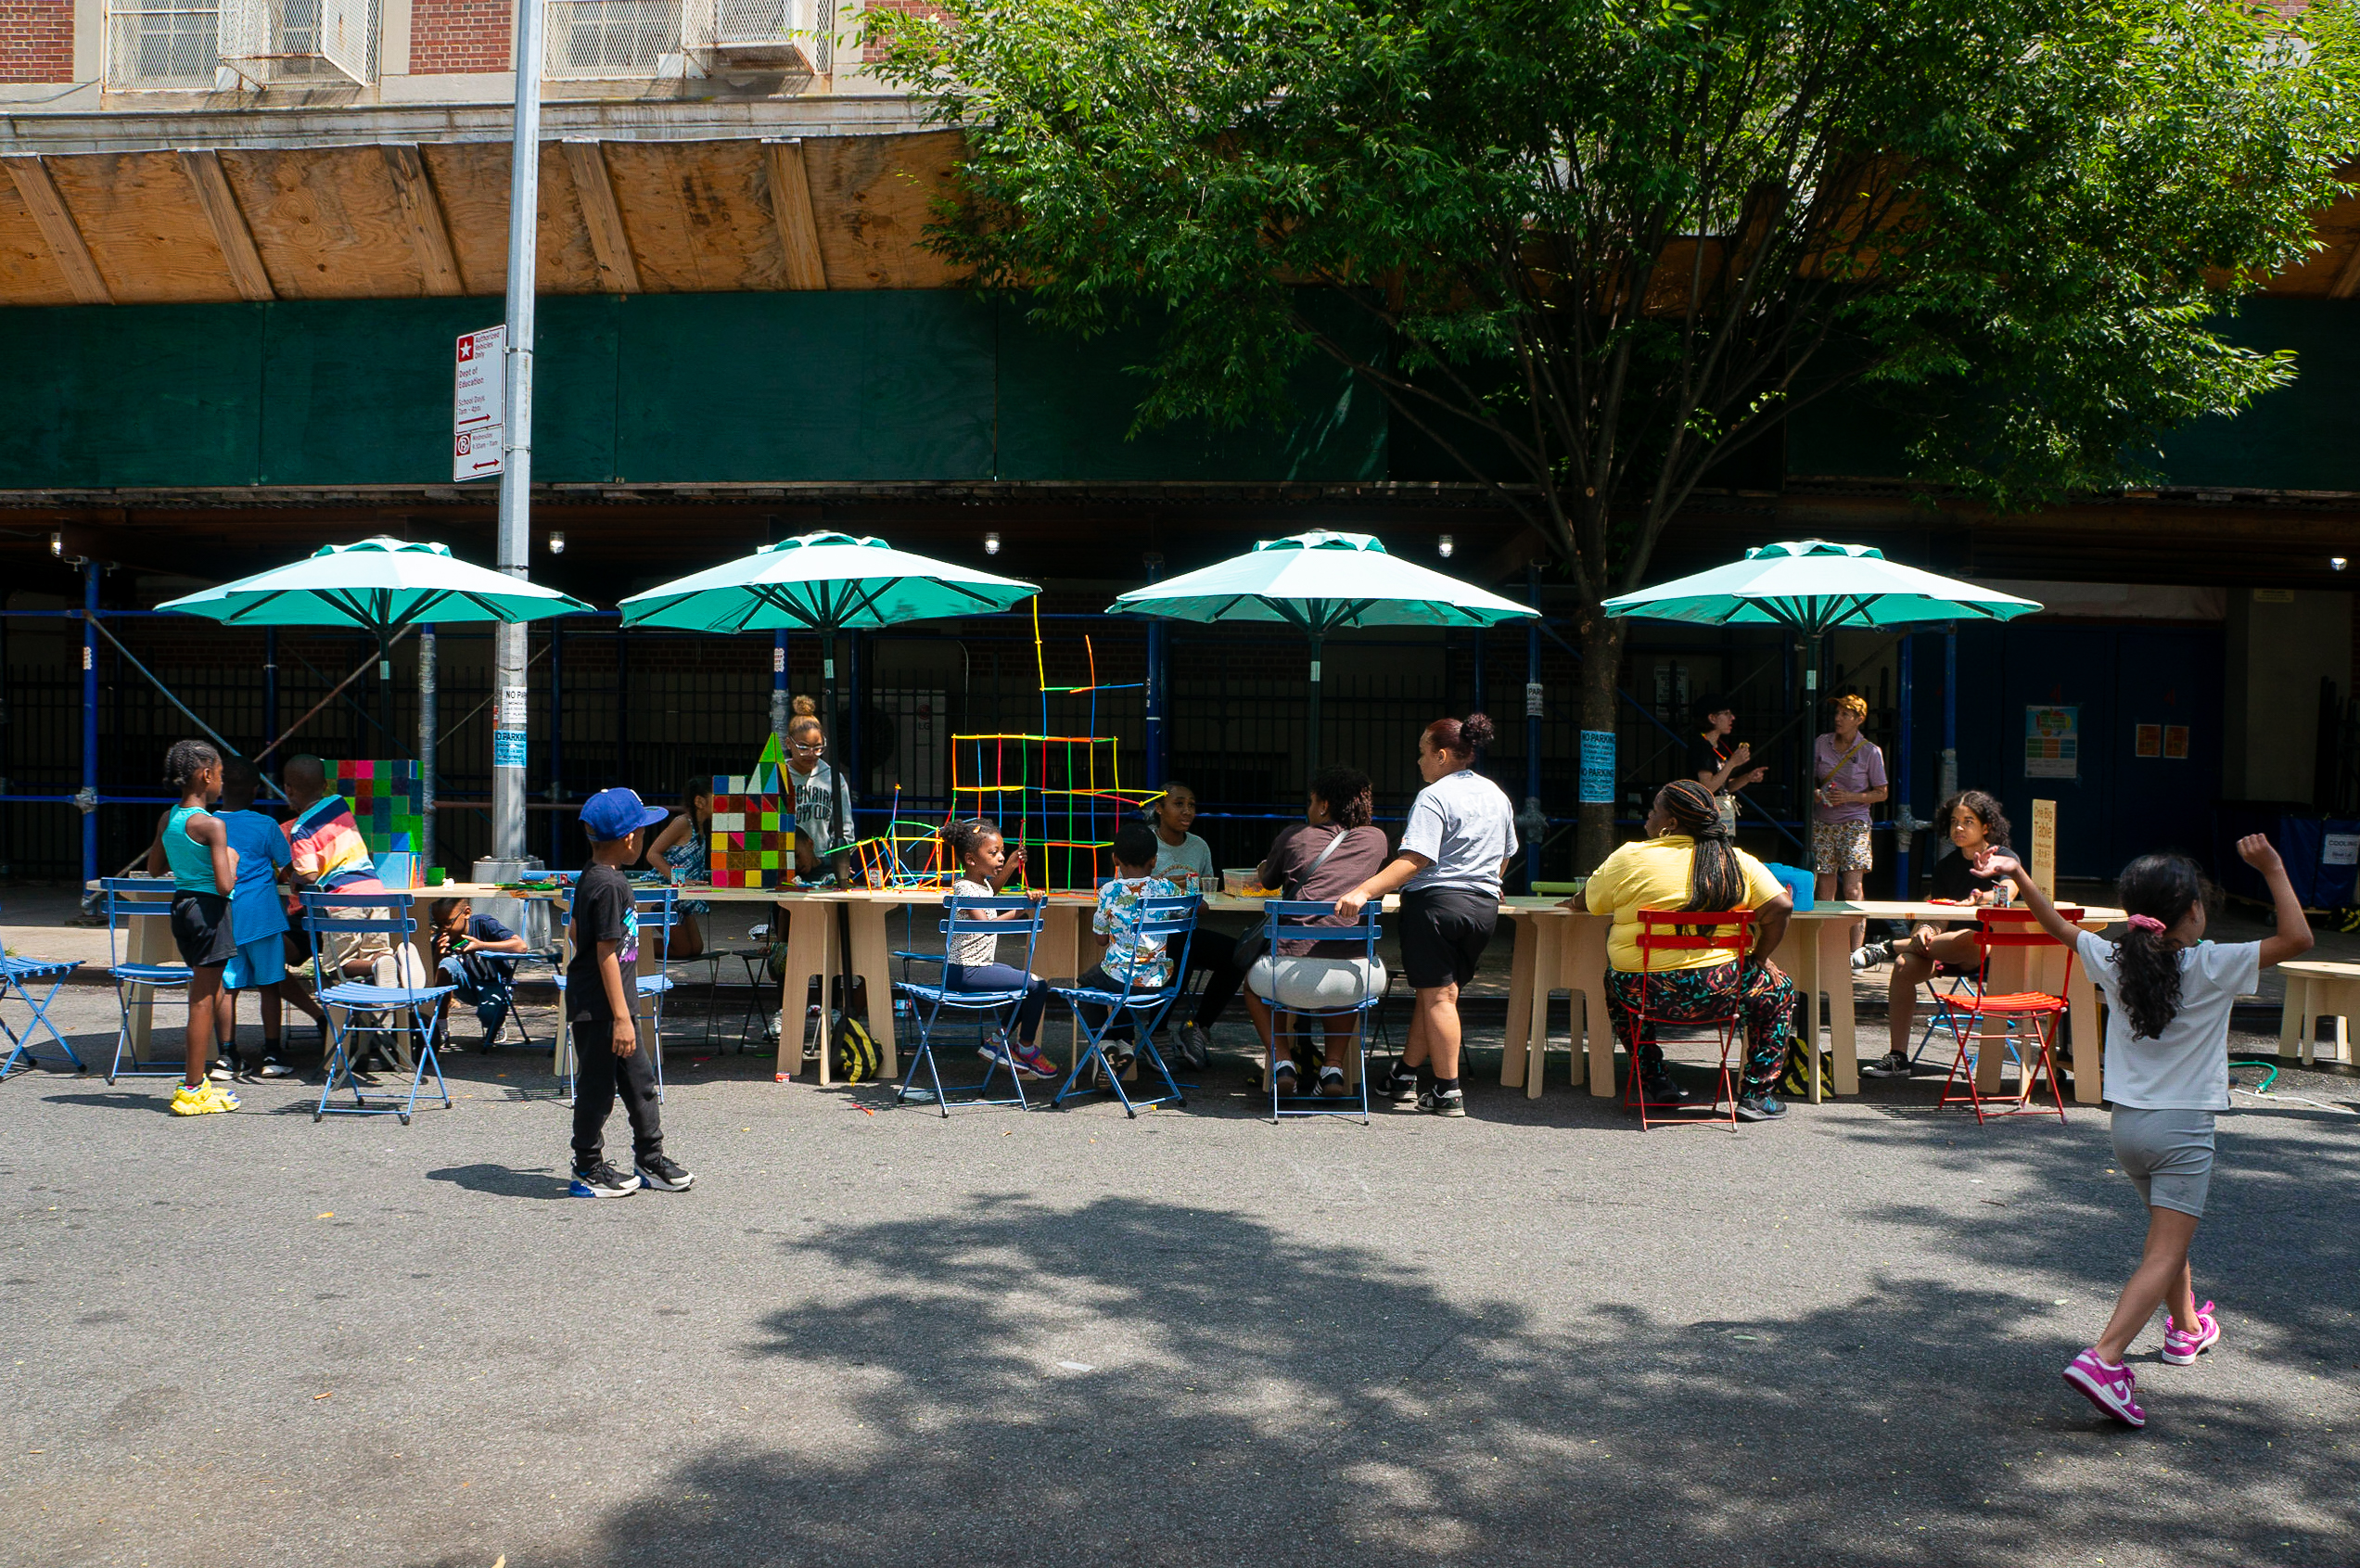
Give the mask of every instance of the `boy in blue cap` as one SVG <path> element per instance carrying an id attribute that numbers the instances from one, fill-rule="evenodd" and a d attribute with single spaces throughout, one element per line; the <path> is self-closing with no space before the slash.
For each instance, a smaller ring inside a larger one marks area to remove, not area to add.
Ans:
<path id="1" fill-rule="evenodd" d="M 565 997 L 578 1071 L 574 1114 L 572 1196 L 619 1198 L 644 1186 L 662 1191 L 686 1191 L 694 1176 L 663 1154 L 658 1102 L 650 1052 L 638 1049 L 633 1003 L 639 936 L 632 890 L 620 868 L 640 858 L 645 829 L 667 819 L 667 809 L 646 807 L 633 790 L 620 787 L 603 790 L 585 802 L 580 816 L 592 846 L 591 863 L 578 878 L 571 916 L 572 956 L 568 963 Z M 629 1176 L 616 1170 L 604 1156 L 604 1128 L 619 1088 L 633 1137 L 636 1170 Z"/>

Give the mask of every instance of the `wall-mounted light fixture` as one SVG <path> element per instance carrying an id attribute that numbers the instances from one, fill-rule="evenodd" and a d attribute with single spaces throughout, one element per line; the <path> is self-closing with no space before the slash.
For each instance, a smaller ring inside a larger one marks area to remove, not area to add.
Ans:
<path id="1" fill-rule="evenodd" d="M 64 558 L 64 544 L 62 531 L 53 531 L 49 537 L 49 551 L 53 557 Z"/>
<path id="2" fill-rule="evenodd" d="M 1001 535 L 994 530 L 984 535 L 984 545 L 987 555 L 995 556 L 1000 553 L 1001 545 Z"/>
<path id="3" fill-rule="evenodd" d="M 1447 560 L 1455 555 L 1455 540 L 1453 535 L 1446 533 L 1439 536 L 1437 546 L 1439 555 Z"/>
<path id="4" fill-rule="evenodd" d="M 551 555 L 562 555 L 566 548 L 566 537 L 563 531 L 554 530 L 547 535 L 547 547 Z"/>

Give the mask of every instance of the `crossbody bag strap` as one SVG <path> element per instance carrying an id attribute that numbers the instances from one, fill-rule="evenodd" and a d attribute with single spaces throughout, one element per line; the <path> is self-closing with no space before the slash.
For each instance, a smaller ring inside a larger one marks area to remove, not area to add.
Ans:
<path id="1" fill-rule="evenodd" d="M 1865 740 L 1865 735 L 1856 735 L 1855 740 L 1843 755 L 1836 759 L 1826 773 L 1819 778 L 1819 786 L 1824 788 L 1832 778 L 1856 753 Z"/>

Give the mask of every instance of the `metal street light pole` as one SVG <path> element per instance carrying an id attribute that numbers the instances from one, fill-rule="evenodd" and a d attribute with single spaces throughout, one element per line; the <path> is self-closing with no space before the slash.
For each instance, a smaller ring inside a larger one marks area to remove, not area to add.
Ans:
<path id="1" fill-rule="evenodd" d="M 515 49 L 515 102 L 506 290 L 504 459 L 500 487 L 497 568 L 517 578 L 529 577 L 534 323 L 536 297 L 539 134 L 543 0 L 519 0 Z M 492 784 L 492 855 L 516 860 L 527 853 L 525 806 L 528 713 L 526 628 L 504 622 L 494 631 L 495 695 Z"/>

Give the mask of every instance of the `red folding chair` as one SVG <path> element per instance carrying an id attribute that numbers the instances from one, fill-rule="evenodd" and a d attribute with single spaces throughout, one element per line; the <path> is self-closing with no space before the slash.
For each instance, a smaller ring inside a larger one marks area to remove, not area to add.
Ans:
<path id="1" fill-rule="evenodd" d="M 1643 1130 L 1655 1126 L 1736 1125 L 1736 1095 L 1729 1057 L 1744 1026 L 1742 1010 L 1735 1004 L 1727 1014 L 1697 1018 L 1672 1018 L 1654 1012 L 1652 977 L 1667 972 L 1652 968 L 1656 953 L 1732 949 L 1742 957 L 1753 950 L 1754 914 L 1752 911 L 1710 911 L 1640 910 L 1636 941 L 1641 958 L 1639 1006 L 1632 1012 L 1631 1064 L 1625 1103 L 1639 1110 Z M 1707 1105 L 1649 1101 L 1645 1096 L 1640 1048 L 1651 1028 L 1665 1025 L 1711 1027 L 1718 1034 L 1720 1051 L 1716 1098 Z"/>
<path id="2" fill-rule="evenodd" d="M 2067 1003 L 2074 951 L 2050 936 L 2027 909 L 1980 910 L 1975 935 L 1981 961 L 1972 992 L 1935 996 L 1936 1008 L 1958 1046 L 1938 1104 L 1968 1103 L 1981 1124 L 1990 1117 L 2037 1109 L 2033 1100 L 2044 1077 L 2061 1125 L 2066 1117 L 2053 1052 Z M 1990 984 L 1994 950 L 2025 951 L 2060 948 L 2066 952 L 2057 995 L 2038 990 L 1998 992 Z M 1984 1094 L 1979 1087 L 1976 1069 L 1982 1049 L 2006 1049 L 2018 1064 L 2018 1088 L 2013 1094 Z M 2086 911 L 2073 907 L 2058 911 L 2068 922 L 2078 923 Z"/>

